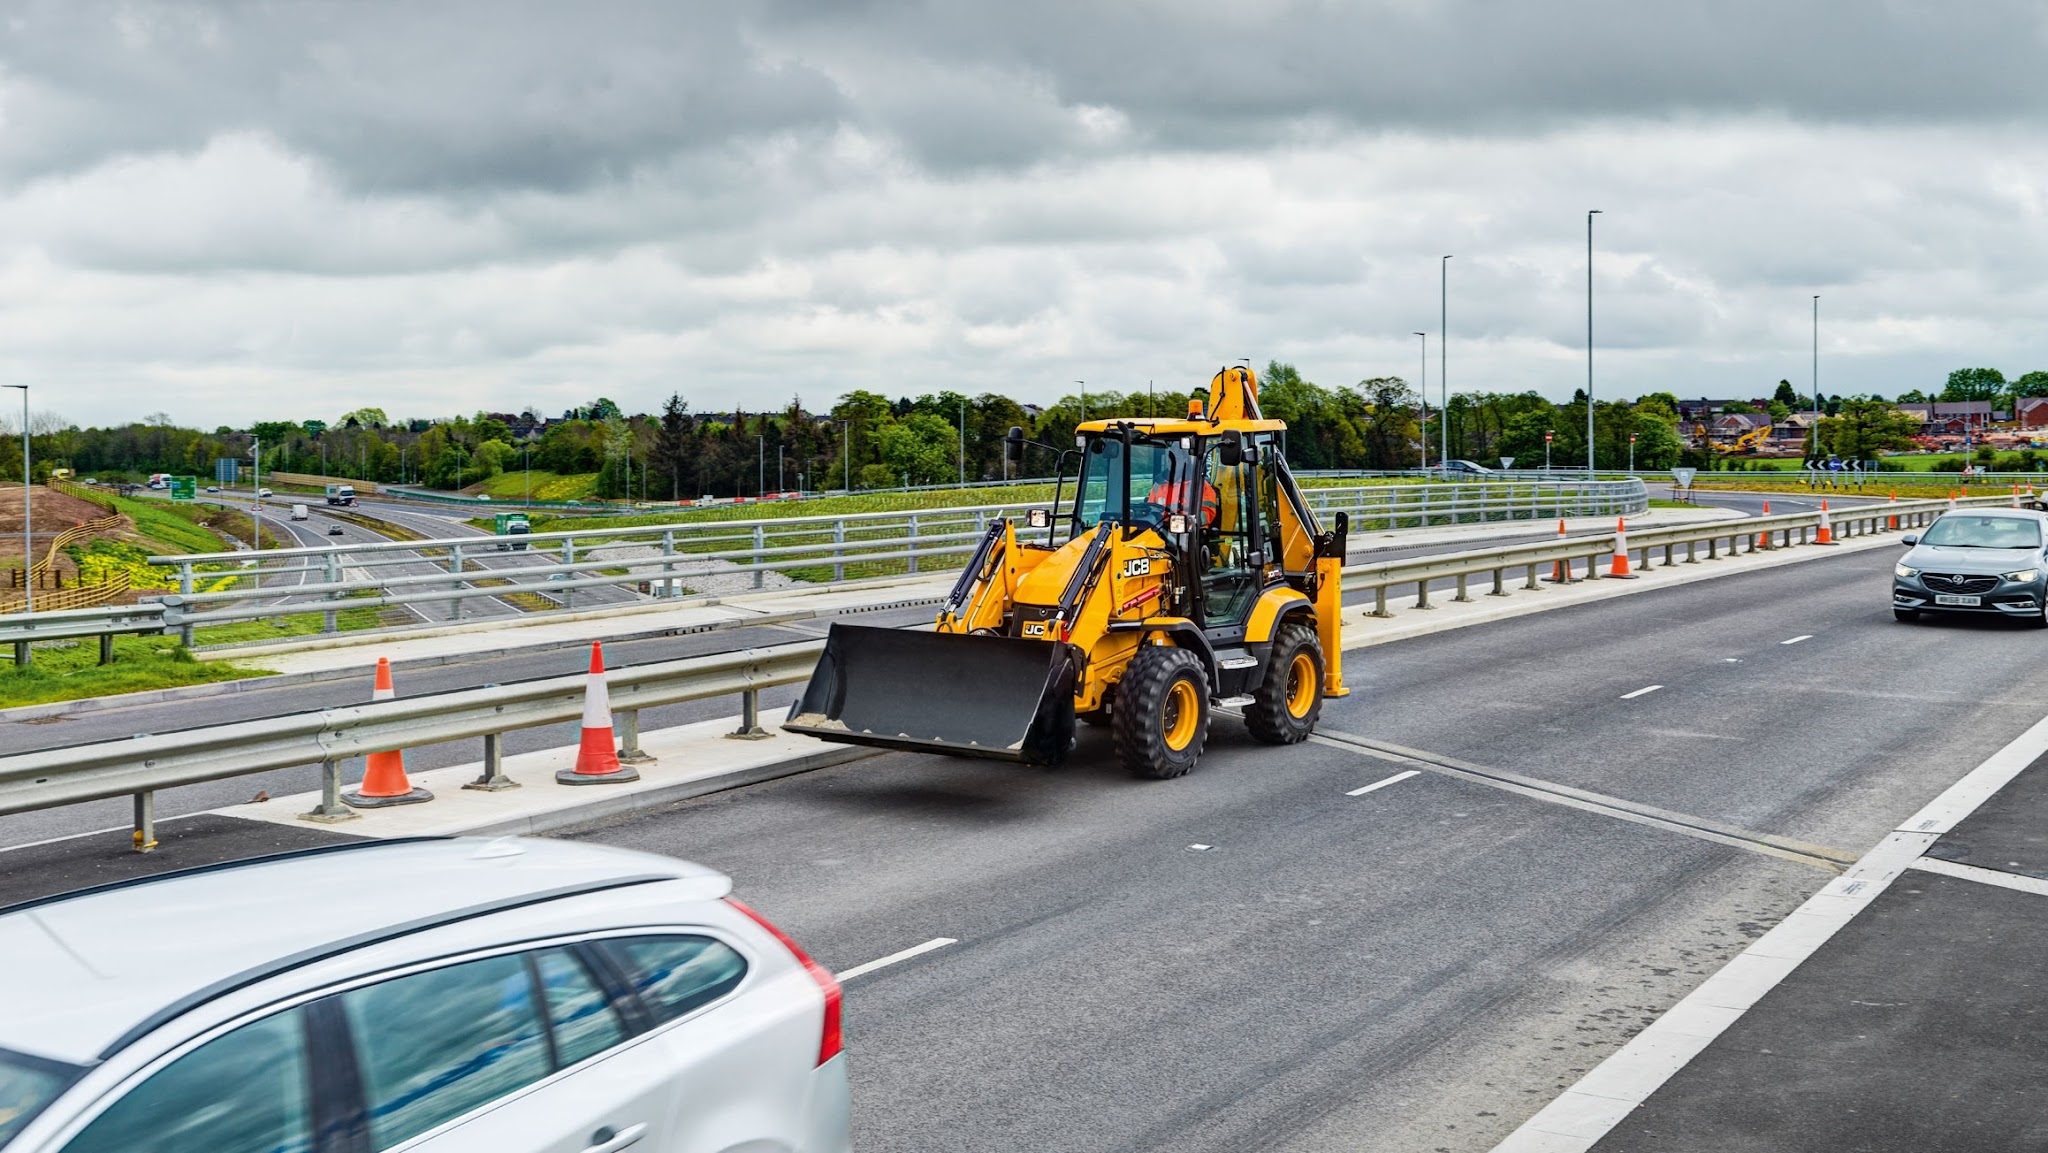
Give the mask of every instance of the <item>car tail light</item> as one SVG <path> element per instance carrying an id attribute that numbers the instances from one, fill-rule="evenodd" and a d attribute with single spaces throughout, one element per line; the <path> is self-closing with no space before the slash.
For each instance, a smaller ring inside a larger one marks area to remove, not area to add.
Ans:
<path id="1" fill-rule="evenodd" d="M 832 973 L 816 962 L 784 932 L 760 914 L 736 898 L 726 897 L 726 902 L 759 925 L 784 946 L 819 985 L 825 997 L 824 1014 L 817 1064 L 821 1065 L 843 1051 L 842 1012 L 842 988 Z"/>

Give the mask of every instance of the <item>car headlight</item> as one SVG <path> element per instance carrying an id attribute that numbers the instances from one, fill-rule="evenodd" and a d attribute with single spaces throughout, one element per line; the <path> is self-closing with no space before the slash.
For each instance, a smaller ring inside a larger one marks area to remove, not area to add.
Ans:
<path id="1" fill-rule="evenodd" d="M 2039 574 L 2039 570 L 2032 568 L 2002 574 L 2002 580 L 2017 583 L 2030 583 L 2036 580 Z"/>
<path id="2" fill-rule="evenodd" d="M 1909 567 L 1901 564 L 1894 567 L 1895 576 L 1901 579 L 1910 579 L 1915 578 L 1920 575 L 1920 570 Z"/>

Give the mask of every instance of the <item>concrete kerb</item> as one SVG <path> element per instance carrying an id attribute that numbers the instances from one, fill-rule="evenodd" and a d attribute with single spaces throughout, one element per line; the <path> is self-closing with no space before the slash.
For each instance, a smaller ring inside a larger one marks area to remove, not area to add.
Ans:
<path id="1" fill-rule="evenodd" d="M 640 745 L 656 762 L 642 767 L 642 781 L 611 786 L 572 788 L 555 784 L 552 774 L 575 763 L 575 745 L 504 758 L 504 772 L 528 787 L 500 792 L 464 791 L 460 785 L 483 774 L 482 762 L 412 774 L 416 781 L 437 792 L 433 804 L 361 813 L 344 827 L 350 834 L 375 837 L 465 833 L 544 832 L 652 808 L 694 797 L 880 755 L 880 750 L 828 744 L 771 729 L 767 741 L 726 740 L 742 723 L 738 716 L 642 733 Z M 1598 600 L 1897 545 L 1897 535 L 1854 537 L 1833 548 L 1781 548 L 1684 568 L 1650 568 L 1646 579 L 1634 581 L 1603 579 L 1516 595 L 1504 603 L 1440 601 L 1432 611 L 1399 610 L 1392 621 L 1364 618 L 1361 605 L 1346 606 L 1341 646 L 1348 651 Z M 222 815 L 292 824 L 319 799 L 317 792 L 217 810 Z M 688 762 L 693 769 L 670 768 Z"/>

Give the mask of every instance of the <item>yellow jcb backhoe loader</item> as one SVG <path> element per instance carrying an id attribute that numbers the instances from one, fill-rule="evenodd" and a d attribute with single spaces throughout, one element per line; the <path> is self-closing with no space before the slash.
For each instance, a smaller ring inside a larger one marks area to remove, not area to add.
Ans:
<path id="1" fill-rule="evenodd" d="M 928 632 L 833 624 L 820 662 L 782 727 L 831 741 L 1052 765 L 1062 762 L 1075 743 L 1076 719 L 1110 726 L 1122 762 L 1137 776 L 1164 779 L 1188 773 L 1204 748 L 1212 706 L 1240 708 L 1253 736 L 1270 744 L 1298 743 L 1314 729 L 1324 697 L 1344 697 L 1338 624 L 1347 521 L 1340 512 L 1326 531 L 1303 498 L 1282 457 L 1283 422 L 1261 418 L 1253 372 L 1233 367 L 1219 372 L 1185 418 L 1100 420 L 1079 425 L 1073 450 L 1040 445 L 1059 454 L 1053 506 L 991 524 Z M 1012 427 L 1005 455 L 1018 460 L 1027 441 Z M 1069 491 L 1068 459 L 1078 457 Z"/>

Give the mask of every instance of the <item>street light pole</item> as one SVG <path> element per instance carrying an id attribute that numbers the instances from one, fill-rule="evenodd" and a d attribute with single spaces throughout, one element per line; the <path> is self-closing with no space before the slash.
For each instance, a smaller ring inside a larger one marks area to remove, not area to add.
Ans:
<path id="1" fill-rule="evenodd" d="M 1447 273 L 1448 261 L 1453 256 L 1445 255 L 1440 262 L 1440 386 L 1444 400 L 1440 407 L 1439 420 L 1442 427 L 1442 438 L 1443 450 L 1440 454 L 1440 465 L 1448 461 L 1447 385 Z"/>
<path id="2" fill-rule="evenodd" d="M 1818 302 L 1821 297 L 1817 294 L 1812 297 L 1813 319 L 1812 370 L 1813 391 L 1815 402 L 1814 445 L 1815 454 L 1819 452 L 1820 444 L 1818 432 L 1818 424 L 1822 414 L 1821 397 L 1818 387 L 1817 364 L 1818 330 Z"/>
<path id="3" fill-rule="evenodd" d="M 1635 452 L 1637 440 L 1637 434 L 1631 432 L 1629 440 L 1629 470 L 1632 475 L 1635 471 Z"/>
<path id="4" fill-rule="evenodd" d="M 757 497 L 765 495 L 765 434 L 757 434 L 758 453 L 757 458 Z"/>
<path id="5" fill-rule="evenodd" d="M 1589 480 L 1594 476 L 1595 466 L 1593 376 L 1593 227 L 1592 216 L 1601 214 L 1601 210 L 1589 210 L 1587 217 L 1587 440 L 1587 471 Z"/>
<path id="6" fill-rule="evenodd" d="M 22 392 L 23 406 L 22 448 L 24 523 L 24 552 L 23 569 L 25 600 L 24 611 L 33 612 L 33 552 L 29 397 L 29 384 L 12 384 L 5 387 L 18 389 Z"/>
<path id="7" fill-rule="evenodd" d="M 850 475 L 850 419 L 840 421 L 843 428 L 843 442 L 842 459 L 844 467 L 844 487 L 846 493 L 851 494 Z"/>
<path id="8" fill-rule="evenodd" d="M 959 405 L 960 411 L 959 415 L 960 425 L 959 477 L 959 486 L 965 488 L 964 467 L 965 445 L 965 426 L 964 397 Z"/>
<path id="9" fill-rule="evenodd" d="M 1422 434 L 1419 438 L 1421 442 L 1422 452 L 1422 468 L 1427 471 L 1427 439 L 1426 430 L 1427 418 L 1426 367 L 1427 363 L 1426 350 L 1426 333 L 1422 332 L 1412 333 L 1421 338 L 1419 390 L 1422 400 Z"/>
<path id="10" fill-rule="evenodd" d="M 1554 430 L 1547 430 L 1545 434 L 1545 472 L 1548 473 L 1551 468 L 1551 448 L 1554 435 Z"/>
<path id="11" fill-rule="evenodd" d="M 1077 379 L 1076 383 L 1079 388 L 1080 418 L 1082 422 L 1086 422 L 1086 408 L 1085 381 L 1078 381 Z"/>

